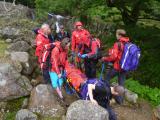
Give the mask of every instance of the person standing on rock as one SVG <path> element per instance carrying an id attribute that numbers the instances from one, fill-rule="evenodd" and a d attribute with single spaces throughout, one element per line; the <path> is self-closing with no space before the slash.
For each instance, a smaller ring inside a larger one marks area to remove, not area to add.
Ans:
<path id="1" fill-rule="evenodd" d="M 82 67 L 81 60 L 77 55 L 80 51 L 81 53 L 82 47 L 83 47 L 81 43 L 84 41 L 86 41 L 86 38 L 87 40 L 89 36 L 90 38 L 90 34 L 85 28 L 84 30 L 83 25 L 79 20 L 77 23 L 76 21 L 74 25 L 75 29 L 72 33 L 72 37 L 71 46 L 72 56 L 74 60 L 73 59 L 73 63 L 75 61 L 77 68 L 81 69 L 82 71 Z"/>
<path id="2" fill-rule="evenodd" d="M 45 45 L 51 44 L 50 43 L 50 41 L 48 35 L 52 34 L 51 33 L 51 30 L 48 24 L 43 24 L 39 30 L 37 31 L 36 42 L 36 47 L 35 56 L 39 57 L 38 58 L 38 62 L 41 68 L 43 77 L 45 81 L 45 83 L 50 83 L 49 68 L 49 66 L 42 67 L 42 56 L 44 51 Z M 46 61 L 49 62 L 49 60 Z"/>
<path id="3" fill-rule="evenodd" d="M 62 25 L 60 25 L 60 32 L 58 32 L 55 36 L 55 40 L 60 41 L 61 42 L 64 38 L 68 37 L 66 38 L 70 38 L 70 36 L 68 32 L 64 30 L 64 26 Z"/>
<path id="4" fill-rule="evenodd" d="M 106 78 L 106 82 L 109 83 L 112 78 L 117 75 L 118 77 L 118 84 L 122 86 L 124 86 L 124 82 L 126 78 L 126 71 L 123 71 L 120 66 L 120 59 L 121 59 L 124 48 L 124 44 L 130 41 L 128 37 L 126 37 L 126 31 L 122 29 L 118 29 L 116 32 L 117 42 L 114 43 L 113 48 L 109 49 L 109 56 L 105 57 L 102 58 L 102 61 L 107 62 L 110 64 L 113 64 L 113 67 L 110 67 L 110 68 L 107 74 Z M 117 95 L 117 99 L 114 99 L 120 104 L 124 103 L 123 102 L 123 97 L 119 96 L 119 98 Z"/>
<path id="5" fill-rule="evenodd" d="M 56 41 L 58 42 L 55 42 L 55 46 L 52 51 L 51 54 L 51 64 L 52 64 L 49 74 L 50 74 L 51 82 L 52 86 L 56 91 L 61 100 L 64 101 L 64 98 L 62 94 L 61 88 L 64 81 L 62 77 L 62 76 L 64 72 L 65 65 L 68 63 L 68 59 L 67 56 L 70 43 L 70 42 L 69 38 L 65 38 L 61 41 L 63 42 Z"/>

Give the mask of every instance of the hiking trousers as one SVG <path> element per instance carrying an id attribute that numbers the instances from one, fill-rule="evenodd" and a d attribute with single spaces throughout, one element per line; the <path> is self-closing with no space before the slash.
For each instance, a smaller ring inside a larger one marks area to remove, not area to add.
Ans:
<path id="1" fill-rule="evenodd" d="M 49 69 L 42 69 L 42 74 L 45 84 L 51 83 L 51 81 L 49 73 Z"/>
<path id="2" fill-rule="evenodd" d="M 118 83 L 119 85 L 124 86 L 124 84 L 126 77 L 126 72 L 124 71 L 118 72 L 120 71 L 115 70 L 114 68 L 110 68 L 106 76 L 106 78 L 105 82 L 108 84 L 109 84 L 111 79 L 116 76 L 118 76 Z M 115 100 L 118 104 L 122 104 L 123 102 L 123 97 L 121 96 L 114 96 Z"/>
<path id="3" fill-rule="evenodd" d="M 93 59 L 85 59 L 84 62 L 85 71 L 85 75 L 86 75 L 88 79 L 95 78 L 96 78 L 96 65 L 98 61 Z"/>

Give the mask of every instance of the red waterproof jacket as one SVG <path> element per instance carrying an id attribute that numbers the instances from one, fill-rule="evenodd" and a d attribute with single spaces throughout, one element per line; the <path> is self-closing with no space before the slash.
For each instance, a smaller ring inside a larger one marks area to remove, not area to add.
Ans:
<path id="1" fill-rule="evenodd" d="M 59 41 L 55 42 L 55 49 L 54 47 L 51 53 L 51 65 L 52 63 L 51 71 L 56 73 L 59 74 L 60 74 L 62 69 L 64 69 L 65 66 L 67 62 L 68 62 L 67 57 L 68 50 L 66 48 L 65 50 L 61 48 L 63 47 L 60 46 L 60 42 Z"/>
<path id="2" fill-rule="evenodd" d="M 129 38 L 127 37 L 121 37 L 119 40 L 119 42 L 115 42 L 112 48 L 110 49 L 109 49 L 108 53 L 109 51 L 109 56 L 107 57 L 103 57 L 103 59 L 102 57 L 103 61 L 109 62 L 113 62 L 114 69 L 118 71 L 120 71 L 121 70 L 120 65 L 120 61 L 123 51 L 125 42 L 129 42 Z"/>
<path id="3" fill-rule="evenodd" d="M 87 30 L 83 29 L 81 30 L 77 30 L 73 31 L 72 36 L 71 46 L 71 50 L 75 52 L 78 52 L 78 45 L 82 43 L 83 41 L 87 41 L 85 40 L 88 39 L 89 35 L 90 37 L 90 34 Z"/>
<path id="4" fill-rule="evenodd" d="M 35 56 L 39 57 L 38 58 L 38 62 L 41 63 L 41 59 L 43 51 L 44 45 L 45 45 L 50 43 L 48 38 L 49 37 L 45 35 L 42 31 L 43 30 L 38 30 L 38 35 L 36 37 L 36 47 Z"/>
<path id="5" fill-rule="evenodd" d="M 92 38 L 95 39 L 91 41 L 89 38 L 87 41 L 83 44 L 85 44 L 84 47 L 84 52 L 87 53 L 88 57 L 89 58 L 97 54 L 98 50 L 101 46 L 100 41 L 98 38 Z M 85 50 L 88 49 L 88 51 Z"/>

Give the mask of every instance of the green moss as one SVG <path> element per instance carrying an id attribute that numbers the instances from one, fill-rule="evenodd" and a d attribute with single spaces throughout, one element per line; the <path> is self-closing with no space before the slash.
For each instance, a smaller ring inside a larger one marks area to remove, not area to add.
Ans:
<path id="1" fill-rule="evenodd" d="M 34 113 L 37 115 L 38 119 L 39 120 L 62 120 L 62 118 L 60 117 L 55 117 L 43 116 L 41 114 L 37 113 Z"/>
<path id="2" fill-rule="evenodd" d="M 0 57 L 3 57 L 4 55 L 4 53 L 8 45 L 9 44 L 5 43 L 5 41 L 0 40 Z"/>
<path id="3" fill-rule="evenodd" d="M 4 120 L 15 120 L 15 117 L 17 112 L 16 111 L 14 112 L 9 112 L 5 114 Z"/>
<path id="4" fill-rule="evenodd" d="M 15 117 L 18 110 L 20 110 L 24 99 L 25 99 L 25 97 L 21 97 L 23 98 L 19 98 L 14 100 L 7 101 L 7 105 L 5 111 L 9 111 L 7 112 L 6 112 L 4 116 L 4 120 L 15 120 Z"/>

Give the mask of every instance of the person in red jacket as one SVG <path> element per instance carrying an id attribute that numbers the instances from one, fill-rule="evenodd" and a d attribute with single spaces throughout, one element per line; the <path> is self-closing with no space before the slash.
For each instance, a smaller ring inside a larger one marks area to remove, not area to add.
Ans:
<path id="1" fill-rule="evenodd" d="M 78 51 L 79 53 L 82 49 L 82 42 L 86 41 L 90 35 L 90 34 L 87 30 L 83 28 L 83 24 L 79 21 L 77 23 L 76 21 L 74 25 L 75 29 L 72 34 L 71 48 L 72 52 L 72 56 L 76 57 L 75 58 L 76 64 L 77 62 L 77 67 L 81 69 L 82 69 L 80 61 L 80 58 L 77 57 Z"/>
<path id="2" fill-rule="evenodd" d="M 49 72 L 49 68 L 47 67 L 44 68 L 44 66 L 42 69 L 41 65 L 42 67 L 42 58 L 44 50 L 46 45 L 50 44 L 50 39 L 49 41 L 48 35 L 52 34 L 51 33 L 51 30 L 48 24 L 43 24 L 40 29 L 39 29 L 37 33 L 36 40 L 35 39 L 36 43 L 36 47 L 35 56 L 39 57 L 38 58 L 38 61 L 39 65 L 41 68 L 43 77 L 45 81 L 45 83 L 51 82 L 50 81 Z"/>
<path id="3" fill-rule="evenodd" d="M 79 53 L 78 56 L 83 59 L 84 59 L 84 63 L 85 71 L 86 76 L 90 79 L 92 78 L 96 78 L 96 65 L 100 56 L 99 57 L 100 53 L 99 55 L 100 50 L 99 52 L 100 46 L 100 40 L 97 38 L 89 37 L 91 38 L 85 40 L 83 44 L 84 44 L 83 52 L 82 53 L 84 54 Z"/>
<path id="4" fill-rule="evenodd" d="M 51 82 L 53 88 L 57 90 L 56 91 L 62 101 L 64 100 L 61 89 L 61 87 L 63 83 L 62 74 L 64 70 L 66 64 L 68 64 L 67 56 L 68 50 L 70 44 L 69 40 L 70 42 L 69 38 L 65 38 L 61 41 L 63 42 L 56 41 L 58 42 L 55 42 L 55 49 L 54 47 L 51 53 L 51 62 L 52 66 L 51 69 L 49 73 L 50 74 Z"/>
<path id="5" fill-rule="evenodd" d="M 129 42 L 129 38 L 127 37 L 126 36 L 126 31 L 122 29 L 118 29 L 116 32 L 116 37 L 118 41 L 114 43 L 113 47 L 110 49 L 109 50 L 109 56 L 105 57 L 102 58 L 102 61 L 112 63 L 113 65 L 113 69 L 111 66 L 107 74 L 106 78 L 106 82 L 108 82 L 108 84 L 111 79 L 112 78 L 116 75 L 118 75 L 118 84 L 122 86 L 124 86 L 125 76 L 126 78 L 126 72 L 122 70 L 121 69 L 120 64 L 120 60 L 123 52 L 124 46 L 125 43 L 128 42 Z M 118 98 L 117 101 L 119 104 L 123 103 L 123 98 L 121 97 L 122 98 Z"/>

